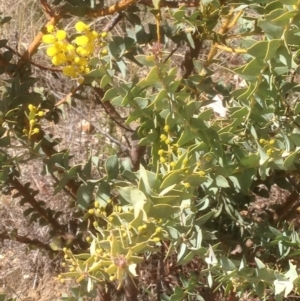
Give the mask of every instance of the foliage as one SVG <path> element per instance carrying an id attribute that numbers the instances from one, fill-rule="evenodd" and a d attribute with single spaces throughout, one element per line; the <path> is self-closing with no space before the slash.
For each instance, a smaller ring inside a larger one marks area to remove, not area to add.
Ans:
<path id="1" fill-rule="evenodd" d="M 126 32 L 123 36 L 113 34 L 112 27 L 98 32 L 80 20 L 70 32 L 58 28 L 58 16 L 54 16 L 43 29 L 42 41 L 48 45 L 47 53 L 55 66 L 63 66 L 62 72 L 78 84 L 72 93 L 72 97 L 81 99 L 77 92 L 91 87 L 104 105 L 109 103 L 112 107 L 131 109 L 123 128 L 128 128 L 135 121 L 140 125 L 134 132 L 130 147 L 135 148 L 134 140 L 138 140 L 136 159 L 132 154 L 125 160 L 115 155 L 110 156 L 105 163 L 105 176 L 94 176 L 101 166 L 97 155 L 79 165 L 71 166 L 69 150 L 58 152 L 54 148 L 59 142 L 44 130 L 44 120 L 59 122 L 59 110 L 51 93 L 40 87 L 31 76 L 30 62 L 24 56 L 18 62 L 6 39 L 1 40 L 0 72 L 9 76 L 2 86 L 0 142 L 1 150 L 1 180 L 3 194 L 16 189 L 15 197 L 21 197 L 21 205 L 31 205 L 23 213 L 31 219 L 52 226 L 53 237 L 66 237 L 67 226 L 59 223 L 58 218 L 61 213 L 50 210 L 44 202 L 36 199 L 38 192 L 31 189 L 29 183 L 22 185 L 22 163 L 38 158 L 44 166 L 44 174 L 51 174 L 59 179 L 54 193 L 67 189 L 74 198 L 81 231 L 74 240 L 63 242 L 64 246 L 51 244 L 52 249 L 63 250 L 65 272 L 58 276 L 61 281 L 70 278 L 86 282 L 87 291 L 92 293 L 97 284 L 115 286 L 118 290 L 131 291 L 130 300 L 134 300 L 141 285 L 138 280 L 139 270 L 146 258 L 161 254 L 166 258 L 176 255 L 178 265 L 187 266 L 196 256 L 202 264 L 202 271 L 188 279 L 181 275 L 181 287 L 177 286 L 171 294 L 161 293 L 164 300 L 204 300 L 199 293 L 195 294 L 194 288 L 200 284 L 195 279 L 204 277 L 203 286 L 241 297 L 245 292 L 266 300 L 272 293 L 278 301 L 299 290 L 298 260 L 300 240 L 294 225 L 282 221 L 258 221 L 243 213 L 254 201 L 254 195 L 268 196 L 273 184 L 298 195 L 300 135 L 298 67 L 299 61 L 300 5 L 297 0 L 283 1 L 235 1 L 202 1 L 194 8 L 188 8 L 190 3 L 166 10 L 167 2 L 155 1 L 148 13 L 153 15 L 146 29 L 139 16 L 142 6 L 134 4 L 120 15 L 126 19 Z M 77 16 L 100 16 L 113 13 L 113 8 L 103 8 L 94 2 L 72 1 L 54 1 L 53 6 L 60 5 L 60 19 Z M 217 117 L 209 106 L 217 94 L 222 96 L 227 112 L 225 117 Z M 230 82 L 215 80 L 220 68 L 227 70 L 227 75 L 235 74 L 246 83 L 236 87 Z M 240 56 L 238 66 L 223 66 L 217 55 L 220 50 Z M 179 67 L 174 54 L 184 48 L 183 60 Z M 10 151 L 18 145 L 20 149 L 16 156 Z M 165 21 L 161 15 L 167 11 L 170 19 Z M 251 248 L 243 244 L 247 239 L 252 242 Z M 243 249 L 236 253 L 232 250 L 238 245 Z M 199 59 L 205 48 L 210 50 Z M 259 189 L 263 183 L 267 190 Z M 9 20 L 2 17 L 2 23 Z"/>

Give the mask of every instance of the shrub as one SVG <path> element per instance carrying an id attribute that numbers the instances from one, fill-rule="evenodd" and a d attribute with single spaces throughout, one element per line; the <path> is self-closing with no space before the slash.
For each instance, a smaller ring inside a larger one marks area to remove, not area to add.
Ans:
<path id="1" fill-rule="evenodd" d="M 226 294 L 241 297 L 246 293 L 266 299 L 273 294 L 278 301 L 299 290 L 298 261 L 299 237 L 294 224 L 287 217 L 288 212 L 296 211 L 298 205 L 299 153 L 300 140 L 299 121 L 298 86 L 299 21 L 300 13 L 298 1 L 235 1 L 209 1 L 180 3 L 165 1 L 122 1 L 106 8 L 92 1 L 88 4 L 81 1 L 53 1 L 51 7 L 41 1 L 51 18 L 21 58 L 17 59 L 7 40 L 0 40 L 1 51 L 0 58 L 1 73 L 10 77 L 2 85 L 1 117 L 1 180 L 4 193 L 15 189 L 22 205 L 30 204 L 24 213 L 32 221 L 51 226 L 53 237 L 63 237 L 63 246 L 50 244 L 53 251 L 63 251 L 66 271 L 56 277 L 61 281 L 72 278 L 85 285 L 88 293 L 97 287 L 101 296 L 107 300 L 115 299 L 117 294 L 113 287 L 122 292 L 128 300 L 137 300 L 139 294 L 147 294 L 145 284 L 139 275 L 149 268 L 149 264 L 158 261 L 158 280 L 155 284 L 158 300 L 204 300 L 203 290 L 222 291 Z M 116 124 L 126 132 L 128 145 L 118 144 L 127 155 L 123 157 L 113 153 L 105 162 L 105 174 L 99 173 L 100 163 L 98 156 L 92 156 L 84 163 L 72 166 L 69 150 L 57 152 L 54 147 L 60 142 L 47 133 L 46 121 L 60 122 L 60 111 L 49 91 L 37 87 L 36 80 L 31 77 L 30 59 L 43 41 L 50 62 L 77 85 L 68 96 L 81 100 L 80 94 L 89 88 Z M 44 202 L 37 200 L 38 191 L 31 189 L 29 183 L 22 185 L 22 164 L 26 155 L 28 160 L 39 159 L 46 172 L 58 179 L 55 193 L 65 189 L 74 197 L 78 223 L 71 240 L 66 226 L 57 220 L 61 213 L 49 209 Z M 275 185 L 291 193 L 279 209 L 272 209 L 279 217 L 261 220 L 250 215 L 251 209 L 258 197 L 268 197 Z M 177 265 L 188 269 L 178 275 L 178 285 L 167 286 L 164 272 L 168 261 L 175 257 Z M 105 27 L 99 30 L 90 23 L 91 18 L 116 14 Z M 216 99 L 222 100 L 227 112 L 221 116 L 215 115 L 213 105 Z M 61 29 L 66 17 L 80 18 L 71 29 Z M 122 18 L 126 30 L 120 35 L 114 28 Z M 147 10 L 147 27 L 140 17 L 143 9 Z M 22 146 L 17 156 L 12 156 L 10 151 L 18 146 Z M 197 263 L 198 271 L 192 271 L 192 262 Z M 128 112 L 125 123 L 120 113 Z M 52 11 L 57 5 L 61 5 L 57 14 Z M 147 298 L 151 299 L 154 294 L 152 290 Z M 235 64 L 229 62 L 237 57 Z"/>

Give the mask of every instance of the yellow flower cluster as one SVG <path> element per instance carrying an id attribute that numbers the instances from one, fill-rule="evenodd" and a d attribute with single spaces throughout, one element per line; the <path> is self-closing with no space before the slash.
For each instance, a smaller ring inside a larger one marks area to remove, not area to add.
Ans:
<path id="1" fill-rule="evenodd" d="M 29 139 L 32 135 L 37 134 L 40 132 L 39 126 L 38 125 L 38 121 L 40 118 L 45 116 L 45 115 L 44 111 L 38 110 L 38 108 L 31 104 L 28 105 L 29 112 L 28 116 L 29 122 L 29 130 L 25 129 L 24 128 L 23 132 L 28 138 Z"/>
<path id="2" fill-rule="evenodd" d="M 95 31 L 90 29 L 88 25 L 81 21 L 80 21 L 75 24 L 75 29 L 78 33 L 71 43 L 67 39 L 67 33 L 63 30 L 58 30 L 52 25 L 47 26 L 47 34 L 44 34 L 42 39 L 43 43 L 49 45 L 46 52 L 49 57 L 51 57 L 52 64 L 56 66 L 63 66 L 63 74 L 72 78 L 77 78 L 82 75 L 89 73 L 91 71 L 88 64 L 93 55 L 96 48 L 99 47 L 101 49 L 100 55 L 103 56 L 107 55 L 108 51 L 104 47 L 107 45 L 104 39 L 107 37 L 107 33 L 103 31 L 100 35 Z"/>
<path id="3" fill-rule="evenodd" d="M 265 148 L 266 153 L 268 156 L 272 156 L 272 155 L 275 151 L 275 146 L 274 148 L 275 141 L 276 140 L 272 139 L 268 141 L 264 139 L 260 139 L 259 142 L 260 144 L 264 145 L 264 150 Z"/>

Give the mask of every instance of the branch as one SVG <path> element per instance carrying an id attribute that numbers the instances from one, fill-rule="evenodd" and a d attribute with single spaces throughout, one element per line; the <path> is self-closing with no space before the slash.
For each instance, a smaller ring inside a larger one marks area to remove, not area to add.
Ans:
<path id="1" fill-rule="evenodd" d="M 218 32 L 218 34 L 223 35 L 227 32 L 235 25 L 238 20 L 242 15 L 243 14 L 243 10 L 240 10 L 235 16 L 233 11 L 232 11 L 227 15 L 225 20 L 223 24 Z M 218 49 L 219 43 L 215 42 L 210 51 L 207 57 L 205 64 L 205 66 L 208 66 L 211 62 L 216 54 Z"/>
<path id="2" fill-rule="evenodd" d="M 183 1 L 173 1 L 163 0 L 159 2 L 159 6 L 162 7 L 177 8 L 181 6 L 192 7 L 198 7 L 200 3 L 200 1 L 199 0 Z M 152 0 L 141 0 L 137 3 L 142 4 L 148 6 L 153 6 L 153 4 Z"/>
<path id="3" fill-rule="evenodd" d="M 16 177 L 12 175 L 9 179 L 9 183 L 12 184 L 15 189 L 19 192 L 26 201 L 26 203 L 29 203 L 34 210 L 42 217 L 46 219 L 49 224 L 50 225 L 51 225 L 54 230 L 61 234 L 65 234 L 64 227 L 58 223 L 56 219 L 55 219 L 50 215 L 49 215 L 45 209 L 41 207 L 32 194 L 29 187 L 26 187 L 22 184 L 19 181 Z"/>
<path id="4" fill-rule="evenodd" d="M 13 240 L 24 244 L 36 246 L 41 249 L 44 249 L 48 251 L 53 251 L 49 245 L 44 243 L 37 239 L 33 239 L 26 237 L 28 236 L 22 236 L 13 234 L 9 234 L 7 231 L 3 231 L 5 232 L 0 233 L 0 239 L 2 240 L 6 239 L 9 240 Z"/>
<path id="5" fill-rule="evenodd" d="M 35 66 L 43 70 L 55 72 L 62 72 L 62 69 L 50 67 L 47 67 L 39 64 L 31 60 L 30 59 L 30 63 Z M 21 58 L 22 56 L 19 52 L 10 47 L 11 46 L 6 45 L 6 46 L 2 47 L 12 52 L 16 55 Z"/>
<path id="6" fill-rule="evenodd" d="M 43 28 L 43 30 L 38 33 L 28 48 L 23 54 L 17 65 L 19 69 L 28 61 L 37 50 L 41 43 L 42 38 L 46 27 L 50 25 L 55 25 L 59 22 L 63 15 L 57 14 L 51 18 L 46 24 Z"/>
<path id="7" fill-rule="evenodd" d="M 193 59 L 197 58 L 199 54 L 202 47 L 202 40 L 196 37 L 195 33 L 193 36 L 193 39 L 195 44 L 195 48 L 189 47 L 185 54 L 184 59 L 181 64 L 181 69 L 182 77 L 183 79 L 187 79 L 193 71 L 194 67 Z"/>
<path id="8" fill-rule="evenodd" d="M 102 16 L 112 15 L 112 14 L 125 10 L 130 6 L 136 3 L 138 1 L 136 0 L 123 0 L 109 7 L 103 9 L 95 10 L 97 11 L 92 11 L 86 15 L 88 16 L 86 17 L 91 17 L 96 18 Z"/>
<path id="9" fill-rule="evenodd" d="M 123 150 L 127 150 L 128 148 L 119 141 L 106 132 L 102 129 L 96 124 L 89 120 L 88 121 L 86 116 L 87 115 L 85 115 L 75 108 L 73 106 L 72 109 L 73 110 L 83 118 L 87 120 L 91 125 L 99 131 L 102 135 L 106 137 L 112 142 L 116 144 Z"/>
<path id="10" fill-rule="evenodd" d="M 116 14 L 102 30 L 104 32 L 109 32 L 123 19 L 124 15 L 125 14 L 119 13 L 117 14 Z"/>
<path id="11" fill-rule="evenodd" d="M 40 1 L 42 8 L 42 9 L 47 17 L 49 18 L 47 19 L 51 19 L 55 14 L 54 12 L 48 3 L 44 0 L 40 0 Z"/>
<path id="12" fill-rule="evenodd" d="M 120 115 L 116 110 L 114 106 L 108 101 L 104 102 L 103 103 L 101 99 L 104 95 L 104 91 L 102 89 L 98 88 L 93 88 L 96 93 L 97 102 L 103 107 L 105 111 L 114 122 L 118 125 L 125 130 L 133 133 L 134 131 L 129 127 L 125 125 L 123 119 Z"/>

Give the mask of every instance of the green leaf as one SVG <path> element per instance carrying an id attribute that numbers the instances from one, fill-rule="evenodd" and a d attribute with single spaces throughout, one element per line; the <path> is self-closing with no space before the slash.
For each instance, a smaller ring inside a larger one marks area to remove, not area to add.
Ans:
<path id="1" fill-rule="evenodd" d="M 249 111 L 249 109 L 245 107 L 244 107 L 242 108 L 241 108 L 230 115 L 231 118 L 242 118 L 248 115 Z"/>
<path id="2" fill-rule="evenodd" d="M 184 178 L 185 177 L 184 172 L 183 170 L 176 170 L 167 174 L 164 178 L 162 183 L 160 187 L 160 191 L 164 190 L 166 188 L 175 184 L 179 184 Z"/>
<path id="3" fill-rule="evenodd" d="M 213 210 L 209 212 L 204 215 L 203 215 L 196 219 L 195 223 L 197 226 L 201 226 L 207 222 L 207 221 L 211 219 L 216 212 L 217 211 Z"/>
<path id="4" fill-rule="evenodd" d="M 241 67 L 236 68 L 234 71 L 239 74 L 249 76 L 255 76 L 259 75 L 262 69 L 264 68 L 265 64 L 263 60 L 258 58 L 255 58 L 245 65 Z"/>
<path id="5" fill-rule="evenodd" d="M 158 204 L 151 207 L 151 208 L 148 215 L 156 219 L 161 219 L 166 220 L 167 218 L 171 218 L 172 215 L 179 212 L 179 208 L 171 206 L 172 205 L 166 204 Z"/>
<path id="6" fill-rule="evenodd" d="M 226 178 L 221 175 L 218 175 L 215 180 L 216 181 L 216 185 L 219 187 L 225 188 L 229 187 L 228 180 L 227 182 Z"/>
<path id="7" fill-rule="evenodd" d="M 158 71 L 159 71 L 157 66 L 154 66 L 149 72 L 146 78 L 142 79 L 137 85 L 139 86 L 137 87 L 143 88 L 149 86 L 153 86 L 157 88 L 162 88 L 162 85 L 159 79 L 160 78 L 159 75 Z"/>
<path id="8" fill-rule="evenodd" d="M 109 180 L 114 179 L 116 179 L 118 177 L 119 171 L 118 157 L 117 155 L 113 155 L 106 160 L 105 165 L 105 169 Z"/>
<path id="9" fill-rule="evenodd" d="M 109 84 L 111 81 L 111 80 L 110 76 L 109 76 L 105 74 L 102 78 L 100 82 L 100 88 L 102 89 L 106 87 L 108 83 Z"/>
<path id="10" fill-rule="evenodd" d="M 93 199 L 94 184 L 88 183 L 87 184 L 83 184 L 78 188 L 77 193 L 77 203 L 81 210 L 87 210 L 89 207 Z"/>
<path id="11" fill-rule="evenodd" d="M 286 170 L 287 169 L 292 166 L 295 161 L 295 159 L 298 154 L 298 152 L 295 152 L 291 153 L 284 161 L 283 166 Z"/>
<path id="12" fill-rule="evenodd" d="M 275 55 L 279 47 L 283 42 L 281 39 L 273 39 L 275 40 L 268 41 L 264 41 L 258 42 L 248 49 L 247 50 L 248 54 L 252 55 L 254 57 L 259 59 L 263 59 L 266 62 L 273 58 Z"/>
<path id="13" fill-rule="evenodd" d="M 119 96 L 119 93 L 117 89 L 116 88 L 112 88 L 107 91 L 106 92 L 102 100 L 103 101 L 109 101 L 118 96 Z"/>
<path id="14" fill-rule="evenodd" d="M 137 61 L 144 66 L 150 67 L 154 67 L 155 65 L 156 64 L 154 55 L 137 55 L 135 56 L 134 56 Z"/>
<path id="15" fill-rule="evenodd" d="M 259 166 L 259 162 L 260 156 L 257 154 L 251 154 L 247 156 L 242 158 L 240 161 L 240 164 L 245 167 L 257 167 Z"/>

